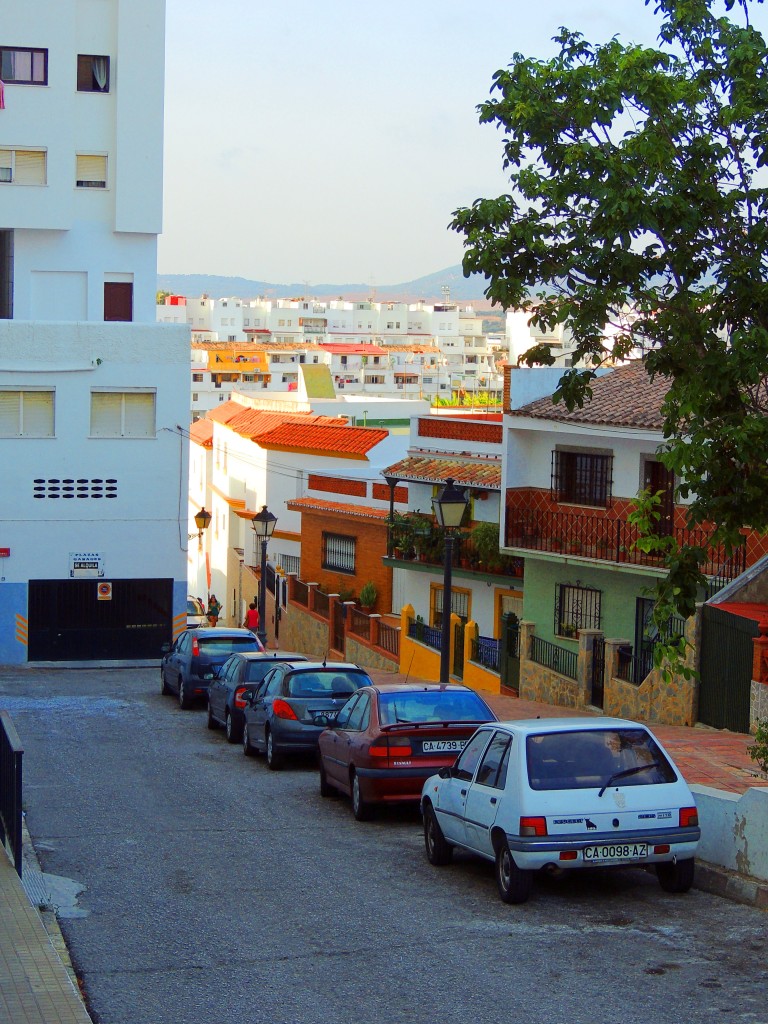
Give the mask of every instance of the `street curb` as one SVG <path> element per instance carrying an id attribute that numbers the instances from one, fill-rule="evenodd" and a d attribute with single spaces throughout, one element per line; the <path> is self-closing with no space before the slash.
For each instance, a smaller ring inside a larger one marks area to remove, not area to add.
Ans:
<path id="1" fill-rule="evenodd" d="M 720 896 L 726 899 L 762 910 L 768 910 L 768 882 L 732 871 L 696 858 L 694 888 Z"/>

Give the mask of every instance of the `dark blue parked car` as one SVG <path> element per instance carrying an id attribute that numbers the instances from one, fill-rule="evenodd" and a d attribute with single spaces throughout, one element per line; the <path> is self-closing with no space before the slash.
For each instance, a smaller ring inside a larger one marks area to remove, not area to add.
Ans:
<path id="1" fill-rule="evenodd" d="M 181 709 L 189 708 L 194 701 L 207 698 L 208 688 L 217 671 L 234 652 L 263 651 L 262 646 L 257 636 L 249 630 L 239 628 L 199 627 L 185 629 L 165 652 L 161 665 L 161 686 L 163 694 L 177 693 Z"/>

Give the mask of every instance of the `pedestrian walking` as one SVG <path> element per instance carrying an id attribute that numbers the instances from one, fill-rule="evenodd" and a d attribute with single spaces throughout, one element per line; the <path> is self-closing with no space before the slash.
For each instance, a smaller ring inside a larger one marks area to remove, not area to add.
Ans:
<path id="1" fill-rule="evenodd" d="M 251 602 L 246 612 L 245 618 L 243 623 L 243 627 L 252 630 L 253 632 L 257 632 L 260 624 L 260 616 L 255 602 Z"/>
<path id="2" fill-rule="evenodd" d="M 216 598 L 215 594 L 211 594 L 208 601 L 207 616 L 209 625 L 216 627 L 222 606 L 221 604 Z"/>

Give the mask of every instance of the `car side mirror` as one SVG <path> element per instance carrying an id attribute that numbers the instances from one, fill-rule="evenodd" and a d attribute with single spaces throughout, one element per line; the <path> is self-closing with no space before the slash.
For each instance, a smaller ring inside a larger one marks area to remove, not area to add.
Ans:
<path id="1" fill-rule="evenodd" d="M 438 776 L 442 779 L 448 779 L 453 777 L 453 766 L 446 766 L 439 769 Z"/>
<path id="2" fill-rule="evenodd" d="M 325 715 L 320 714 L 314 717 L 313 724 L 322 726 L 326 728 L 334 728 L 336 724 L 335 718 L 329 718 Z"/>
<path id="3" fill-rule="evenodd" d="M 167 642 L 166 642 L 161 645 L 161 652 L 164 654 L 168 653 L 171 649 L 171 644 Z"/>

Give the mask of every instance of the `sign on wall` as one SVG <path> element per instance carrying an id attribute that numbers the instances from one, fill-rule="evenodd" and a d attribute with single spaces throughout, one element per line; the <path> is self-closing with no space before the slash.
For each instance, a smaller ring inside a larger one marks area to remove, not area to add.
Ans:
<path id="1" fill-rule="evenodd" d="M 69 574 L 71 578 L 100 578 L 104 576 L 103 559 L 101 553 L 90 552 L 69 552 L 69 561 L 70 565 Z"/>

